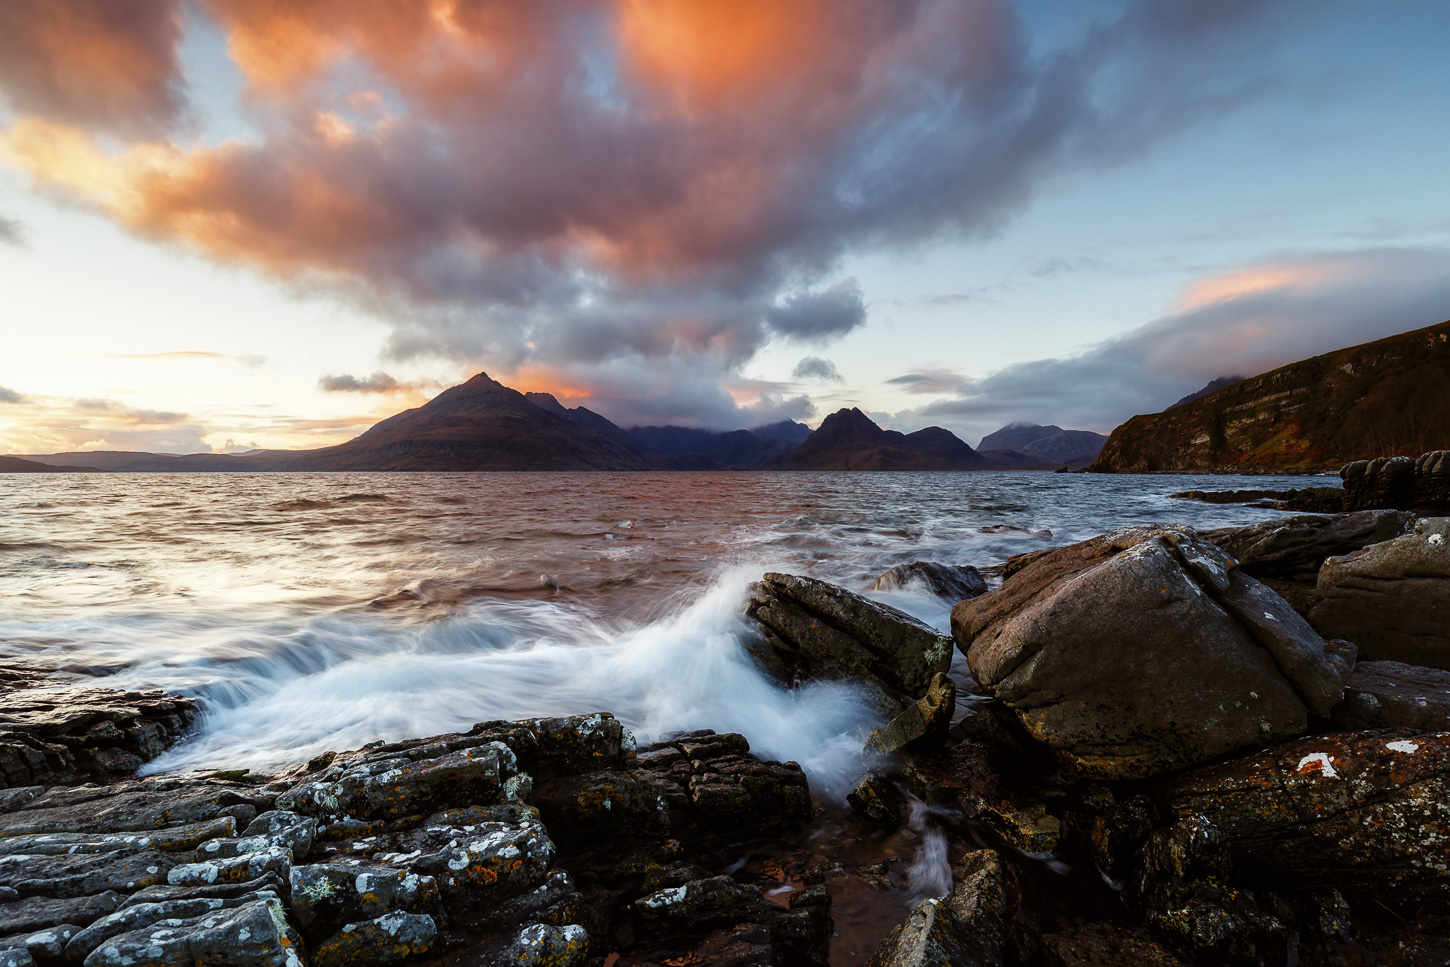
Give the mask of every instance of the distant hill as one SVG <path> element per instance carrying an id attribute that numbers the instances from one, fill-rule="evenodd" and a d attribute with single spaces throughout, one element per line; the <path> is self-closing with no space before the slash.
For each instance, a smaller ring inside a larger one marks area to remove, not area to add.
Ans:
<path id="1" fill-rule="evenodd" d="M 107 472 L 256 472 L 276 469 L 286 459 L 308 451 L 253 450 L 242 454 L 217 454 L 209 453 L 187 454 L 156 453 L 132 451 L 91 451 L 36 455 L 26 455 L 26 459 L 37 460 L 62 467 Z"/>
<path id="2" fill-rule="evenodd" d="M 793 445 L 803 442 L 813 431 L 809 426 L 790 420 L 786 420 L 750 428 L 751 432 L 762 437 L 779 440 Z"/>
<path id="3" fill-rule="evenodd" d="M 1224 387 L 1243 380 L 1243 376 L 1226 376 L 1216 378 L 1197 391 L 1183 397 L 1166 409 L 1172 409 L 1200 399 Z"/>
<path id="4" fill-rule="evenodd" d="M 338 446 L 299 453 L 281 462 L 277 469 L 293 470 L 408 471 L 446 470 L 473 471 L 641 470 L 653 467 L 644 455 L 608 431 L 583 424 L 539 405 L 481 372 L 463 384 L 449 388 L 421 406 L 385 419 L 354 439 Z"/>
<path id="5" fill-rule="evenodd" d="M 70 472 L 104 472 L 93 466 L 68 466 L 43 463 L 17 457 L 0 455 L 0 473 L 47 473 Z"/>
<path id="6" fill-rule="evenodd" d="M 525 399 L 546 411 L 562 417 L 577 425 L 593 429 L 622 442 L 627 442 L 626 433 L 605 417 L 583 406 L 566 408 L 552 394 L 536 392 L 524 393 Z"/>
<path id="7" fill-rule="evenodd" d="M 993 450 L 1009 450 L 1022 452 L 1026 446 L 1039 439 L 1064 432 L 1060 426 L 1052 425 L 1044 426 L 1027 422 L 1013 422 L 982 438 L 977 447 L 978 451 Z"/>
<path id="8" fill-rule="evenodd" d="M 979 452 L 986 454 L 1004 450 L 1017 452 L 1028 458 L 1031 464 L 1050 464 L 1053 468 L 1065 466 L 1075 469 L 1086 466 L 1094 461 L 1108 437 L 1095 432 L 1079 430 L 1065 430 L 1055 425 L 1045 426 L 1022 422 L 1014 422 L 983 438 L 978 447 Z"/>
<path id="9" fill-rule="evenodd" d="M 1066 430 L 1034 441 L 1022 448 L 1023 453 L 1036 459 L 1061 465 L 1079 464 L 1085 466 L 1095 460 L 1107 440 L 1107 435 L 1081 430 Z"/>
<path id="10" fill-rule="evenodd" d="M 1382 456 L 1411 455 L 1450 447 L 1450 326 L 1449 322 L 1307 359 L 1225 386 L 1199 399 L 1157 414 L 1136 416 L 1114 430 L 1091 470 L 1104 472 L 1199 471 L 1210 470 L 1303 472 L 1332 471 L 1352 460 Z"/>
<path id="11" fill-rule="evenodd" d="M 834 412 L 805 440 L 767 468 L 785 470 L 983 470 L 997 468 L 945 428 L 932 427 L 909 434 L 882 429 L 856 407 Z"/>
<path id="12" fill-rule="evenodd" d="M 674 457 L 693 458 L 710 466 L 680 466 L 679 469 L 707 469 L 712 466 L 722 469 L 755 469 L 776 458 L 791 448 L 791 444 L 783 440 L 767 437 L 750 430 L 719 431 L 671 426 L 641 426 L 622 431 L 635 446 L 648 453 Z"/>

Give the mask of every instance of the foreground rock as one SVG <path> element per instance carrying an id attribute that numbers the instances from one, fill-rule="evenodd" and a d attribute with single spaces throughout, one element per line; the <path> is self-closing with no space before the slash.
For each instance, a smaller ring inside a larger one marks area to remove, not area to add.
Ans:
<path id="1" fill-rule="evenodd" d="M 988 586 L 977 568 L 967 565 L 952 565 L 926 561 L 914 561 L 909 563 L 896 565 L 881 574 L 874 583 L 873 589 L 879 591 L 921 588 L 935 595 L 954 601 L 969 599 L 987 592 Z"/>
<path id="2" fill-rule="evenodd" d="M 909 918 L 886 938 L 871 959 L 869 967 L 935 967 L 944 963 L 956 967 L 1001 967 L 1005 942 L 1008 895 L 1005 870 L 1001 857 L 990 849 L 966 855 L 956 877 L 957 885 L 944 900 L 926 899 L 916 906 Z"/>
<path id="3" fill-rule="evenodd" d="M 1305 738 L 1253 755 L 1189 772 L 1165 786 L 1164 795 L 1172 814 L 1180 820 L 1205 821 L 1223 838 L 1237 872 L 1296 890 L 1332 888 L 1409 909 L 1421 898 L 1450 899 L 1450 871 L 1445 862 L 1446 843 L 1450 843 L 1450 733 L 1348 733 Z"/>
<path id="4" fill-rule="evenodd" d="M 941 746 L 946 740 L 955 708 L 956 686 L 946 674 L 938 673 L 933 679 L 925 695 L 885 725 L 873 731 L 866 741 L 865 750 L 868 755 L 890 755 L 904 749 Z"/>
<path id="5" fill-rule="evenodd" d="M 1304 733 L 1310 715 L 1326 715 L 1339 700 L 1354 659 L 1352 645 L 1328 646 L 1282 598 L 1246 574 L 1221 550 L 1182 528 L 1133 528 L 1036 556 L 995 591 L 957 606 L 952 613 L 953 632 L 979 684 L 1014 709 L 1030 734 L 1082 774 L 1118 779 L 1149 776 L 1207 760 L 1246 746 Z"/>
<path id="6" fill-rule="evenodd" d="M 241 774 L 123 781 L 107 786 L 30 788 L 0 799 L 0 901 L 1 956 L 105 965 L 218 963 L 328 967 L 398 963 L 425 954 L 446 954 L 470 965 L 577 965 L 615 955 L 619 964 L 645 964 L 687 956 L 713 964 L 700 950 L 750 951 L 758 963 L 823 964 L 830 920 L 828 896 L 789 911 L 764 898 L 761 889 L 713 876 L 699 865 L 797 833 L 813 814 L 805 778 L 798 765 L 757 761 L 741 735 L 691 732 L 640 755 L 618 720 L 603 714 L 480 724 L 469 732 L 383 745 L 332 758 L 297 779 L 245 781 Z"/>
<path id="7" fill-rule="evenodd" d="M 174 743 L 195 723 L 198 713 L 194 701 L 154 691 L 124 692 L 105 689 L 71 687 L 51 690 L 29 689 L 0 693 L 0 790 L 93 777 L 103 778 L 130 773 Z"/>
<path id="8" fill-rule="evenodd" d="M 1403 456 L 1356 461 L 1345 465 L 1340 472 L 1345 493 L 1344 509 L 1393 508 L 1428 513 L 1442 513 L 1450 510 L 1450 450 L 1435 450 L 1415 458 Z"/>
<path id="9" fill-rule="evenodd" d="M 1334 513 L 1343 509 L 1343 489 L 1336 487 L 1316 487 L 1310 488 L 1279 490 L 1188 491 L 1171 494 L 1172 498 L 1193 500 L 1213 504 L 1225 504 L 1242 503 L 1258 507 L 1326 513 Z"/>
<path id="10" fill-rule="evenodd" d="M 1316 587 L 1320 568 L 1328 557 L 1346 555 L 1372 545 L 1391 540 L 1408 532 L 1416 519 L 1410 513 L 1392 510 L 1370 510 L 1333 515 L 1307 514 L 1259 522 L 1248 526 L 1228 528 L 1205 532 L 1201 537 L 1221 548 L 1237 561 L 1243 572 L 1269 585 L 1303 614 L 1316 602 Z"/>
<path id="11" fill-rule="evenodd" d="M 1416 532 L 1368 547 L 1359 553 L 1328 559 L 1320 570 L 1317 588 L 1317 602 L 1309 614 L 1309 620 L 1321 634 L 1353 640 L 1365 659 L 1403 662 L 1450 670 L 1450 519 L 1436 518 L 1417 522 Z"/>
<path id="12" fill-rule="evenodd" d="M 766 636 L 766 646 L 757 655 L 784 683 L 812 677 L 861 679 L 881 684 L 888 699 L 892 691 L 916 698 L 924 696 L 935 674 L 947 672 L 953 656 L 952 641 L 910 615 L 822 581 L 792 575 L 768 573 L 752 589 L 746 613 L 758 621 Z"/>
<path id="13" fill-rule="evenodd" d="M 1337 727 L 1350 730 L 1386 729 L 1408 729 L 1427 732 L 1450 730 L 1450 671 L 1387 661 L 1359 662 L 1347 683 L 1343 702 L 1334 709 L 1333 720 Z"/>

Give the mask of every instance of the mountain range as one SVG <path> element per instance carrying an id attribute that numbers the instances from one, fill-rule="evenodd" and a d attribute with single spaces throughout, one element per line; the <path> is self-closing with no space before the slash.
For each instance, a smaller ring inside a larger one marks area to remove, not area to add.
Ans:
<path id="1" fill-rule="evenodd" d="M 1014 422 L 983 438 L 977 447 L 982 452 L 1014 451 L 1037 461 L 1075 469 L 1086 467 L 1095 460 L 1108 437 L 1091 431 L 1065 430 L 1055 425 L 1044 426 L 1030 423 Z"/>
<path id="2" fill-rule="evenodd" d="M 1091 470 L 1101 472 L 1147 472 L 1234 471 L 1295 473 L 1333 471 L 1352 460 L 1395 455 L 1413 456 L 1450 446 L 1450 322 L 1305 359 L 1254 377 L 1236 381 L 1160 413 L 1135 416 L 1113 431 Z"/>
<path id="3" fill-rule="evenodd" d="M 96 451 L 47 455 L 31 465 L 37 469 L 92 469 L 114 472 L 319 471 L 588 471 L 696 470 L 1052 470 L 1064 465 L 1055 454 L 1080 448 L 1076 440 L 1099 436 L 1053 427 L 1034 427 L 1023 453 L 1005 446 L 979 452 L 944 428 L 930 427 L 908 434 L 882 428 L 857 408 L 843 409 L 828 416 L 817 430 L 789 420 L 749 429 L 716 431 L 675 426 L 643 426 L 624 429 L 585 407 L 567 408 L 549 393 L 520 393 L 481 373 L 448 389 L 421 406 L 398 413 L 343 444 L 312 450 L 255 450 L 239 454 L 160 454 Z"/>
<path id="4" fill-rule="evenodd" d="M 1378 456 L 1415 455 L 1450 445 L 1450 322 L 1307 359 L 1248 379 L 1222 377 L 1160 413 L 1135 416 L 1108 435 L 1016 422 L 982 438 L 976 450 L 941 426 L 906 434 L 882 428 L 858 408 L 839 409 L 814 429 L 792 421 L 726 432 L 667 425 L 623 428 L 583 406 L 568 408 L 548 393 L 520 393 L 481 373 L 420 405 L 387 418 L 344 444 L 313 450 L 255 450 L 239 454 L 165 454 L 104 451 L 0 457 L 0 472 L 87 470 L 119 472 L 290 471 L 981 470 L 1089 469 L 1098 472 L 1240 471 L 1286 473 L 1332 471 L 1352 460 Z"/>

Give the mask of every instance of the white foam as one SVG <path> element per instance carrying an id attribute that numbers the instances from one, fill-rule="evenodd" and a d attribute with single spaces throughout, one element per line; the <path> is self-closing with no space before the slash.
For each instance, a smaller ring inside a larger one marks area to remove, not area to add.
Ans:
<path id="1" fill-rule="evenodd" d="M 269 642 L 237 663 L 241 675 L 196 687 L 210 702 L 201 734 L 150 763 L 147 772 L 209 767 L 266 769 L 302 761 L 325 750 L 353 748 L 378 738 L 399 739 L 467 728 L 474 722 L 605 710 L 615 713 L 646 742 L 668 732 L 701 728 L 744 733 L 759 756 L 801 763 L 816 789 L 836 798 L 843 797 L 859 768 L 860 730 L 880 724 L 854 685 L 816 681 L 788 691 L 756 668 L 742 644 L 748 629 L 742 617 L 745 586 L 758 569 L 737 568 L 721 576 L 704 595 L 664 618 L 636 628 L 616 631 L 578 612 L 545 602 L 483 603 L 467 613 L 418 627 L 336 618 L 315 622 L 304 632 Z M 166 677 L 163 669 L 141 666 L 130 674 L 154 682 Z"/>

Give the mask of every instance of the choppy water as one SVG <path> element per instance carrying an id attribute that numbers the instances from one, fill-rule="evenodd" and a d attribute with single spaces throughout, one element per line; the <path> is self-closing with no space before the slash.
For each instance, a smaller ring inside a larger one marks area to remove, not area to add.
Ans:
<path id="1" fill-rule="evenodd" d="M 644 740 L 671 731 L 704 727 L 745 733 L 758 753 L 803 764 L 819 792 L 841 794 L 871 715 L 850 685 L 819 683 L 788 692 L 759 674 L 742 649 L 744 588 L 767 569 L 808 574 L 864 592 L 886 567 L 917 558 L 984 566 L 1023 551 L 1079 540 L 1125 524 L 1175 521 L 1208 527 L 1275 517 L 1277 512 L 1168 499 L 1179 490 L 1296 486 L 1296 478 L 1084 475 L 1027 473 L 723 473 L 715 474 L 396 474 L 0 475 L 0 662 L 20 661 L 113 687 L 159 687 L 201 698 L 206 713 L 200 734 L 153 764 L 155 771 L 195 767 L 266 768 L 304 760 L 320 751 L 467 727 L 478 720 L 613 710 Z M 946 630 L 950 602 L 902 590 L 875 596 Z"/>

